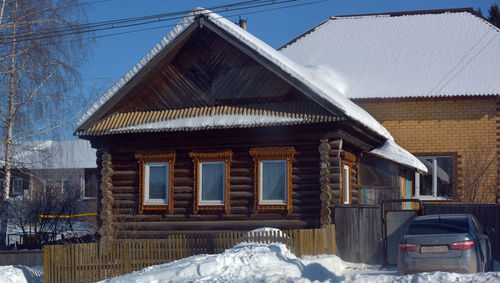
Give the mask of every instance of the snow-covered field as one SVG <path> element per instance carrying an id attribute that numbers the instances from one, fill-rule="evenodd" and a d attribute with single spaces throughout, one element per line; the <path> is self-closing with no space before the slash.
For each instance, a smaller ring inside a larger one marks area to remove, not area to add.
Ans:
<path id="1" fill-rule="evenodd" d="M 288 251 L 284 244 L 270 244 L 242 243 L 220 254 L 210 255 L 198 255 L 169 263 L 150 267 L 122 276 L 106 280 L 101 282 L 153 282 L 157 283 L 164 282 L 365 282 L 369 283 L 388 282 L 500 282 L 500 262 L 495 262 L 495 272 L 470 274 L 461 274 L 440 272 L 424 273 L 415 275 L 397 276 L 395 267 L 382 268 L 378 266 L 343 262 L 338 256 L 307 256 L 298 258 Z M 22 266 L 0 266 L 0 282 L 42 282 L 41 267 L 35 268 L 29 268 Z"/>

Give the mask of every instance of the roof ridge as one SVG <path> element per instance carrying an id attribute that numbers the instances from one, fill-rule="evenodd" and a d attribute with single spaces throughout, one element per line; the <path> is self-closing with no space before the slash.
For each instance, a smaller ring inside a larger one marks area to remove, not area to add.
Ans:
<path id="1" fill-rule="evenodd" d="M 412 15 L 422 15 L 433 14 L 456 13 L 460 13 L 465 12 L 473 14 L 479 17 L 484 18 L 480 15 L 471 7 L 464 8 L 459 8 L 437 9 L 418 10 L 408 11 L 389 12 L 377 13 L 356 14 L 344 15 L 339 15 L 331 16 L 330 19 L 337 18 L 359 17 L 370 16 L 387 16 L 394 17 Z"/>
<path id="2" fill-rule="evenodd" d="M 450 13 L 468 13 L 479 18 L 487 23 L 491 25 L 488 20 L 481 15 L 476 12 L 471 6 L 466 8 L 461 8 L 439 9 L 424 10 L 404 11 L 395 12 L 373 13 L 359 14 L 341 15 L 331 16 L 327 19 L 291 40 L 283 45 L 277 49 L 279 51 L 285 48 L 313 32 L 318 28 L 326 23 L 331 20 L 353 18 L 357 19 L 361 17 L 374 17 L 378 16 L 395 17 L 405 16 L 441 14 Z"/>

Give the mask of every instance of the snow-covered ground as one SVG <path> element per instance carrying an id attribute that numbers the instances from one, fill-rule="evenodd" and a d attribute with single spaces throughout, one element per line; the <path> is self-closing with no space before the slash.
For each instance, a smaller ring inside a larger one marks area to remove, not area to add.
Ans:
<path id="1" fill-rule="evenodd" d="M 500 282 L 500 263 L 496 261 L 495 272 L 472 274 L 462 274 L 439 272 L 425 273 L 414 275 L 398 276 L 395 267 L 383 268 L 377 266 L 362 264 L 356 264 L 344 262 L 337 256 L 307 256 L 298 258 L 287 250 L 284 244 L 269 244 L 243 243 L 221 254 L 211 255 L 199 255 L 169 263 L 150 267 L 133 273 L 103 281 L 104 282 L 228 282 L 368 282 L 372 283 L 383 282 Z"/>
<path id="2" fill-rule="evenodd" d="M 103 283 L 126 282 L 224 282 L 363 282 L 370 283 L 393 282 L 500 282 L 500 262 L 495 262 L 495 272 L 470 274 L 463 274 L 439 272 L 425 273 L 414 275 L 398 276 L 395 267 L 387 267 L 383 268 L 379 266 L 343 262 L 339 257 L 330 255 L 297 257 L 290 253 L 283 244 L 270 244 L 242 243 L 220 254 L 210 255 L 199 255 L 160 265 L 152 266 L 133 273 L 102 281 Z M 0 282 L 43 282 L 42 267 L 29 268 L 22 266 L 0 266 Z"/>
<path id="3" fill-rule="evenodd" d="M 20 265 L 12 265 L 10 266 L 0 266 L 0 282 L 5 283 L 43 283 L 43 266 L 31 267 L 24 266 Z"/>
<path id="4" fill-rule="evenodd" d="M 72 223 L 71 227 L 61 222 L 60 229 L 63 230 L 56 235 L 56 240 L 60 240 L 63 235 L 66 239 L 68 238 L 79 237 L 95 233 L 95 231 L 92 224 L 88 222 L 82 221 L 77 221 Z M 9 222 L 7 230 L 9 245 L 14 244 L 21 244 L 22 240 L 23 230 L 17 225 Z M 27 234 L 34 234 L 34 230 L 33 226 L 26 225 Z"/>

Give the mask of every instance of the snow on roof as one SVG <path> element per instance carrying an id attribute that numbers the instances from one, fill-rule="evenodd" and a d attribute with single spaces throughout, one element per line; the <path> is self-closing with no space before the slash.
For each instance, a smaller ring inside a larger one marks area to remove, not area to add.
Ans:
<path id="1" fill-rule="evenodd" d="M 215 115 L 211 116 L 205 116 L 189 117 L 143 124 L 110 130 L 113 133 L 136 132 L 145 132 L 153 130 L 188 130 L 211 129 L 216 128 L 241 127 L 245 128 L 249 127 L 268 126 L 286 124 L 293 124 L 306 123 L 308 119 L 307 117 L 299 118 L 272 116 L 258 115 Z"/>
<path id="2" fill-rule="evenodd" d="M 43 141 L 31 141 L 18 145 L 14 146 L 12 158 L 14 167 L 33 169 L 57 169 L 92 168 L 96 168 L 96 150 L 91 148 L 90 142 L 85 140 L 76 140 L 58 141 L 47 140 Z M 0 160 L 0 164 L 4 164 L 4 154 L 2 154 L 2 160 Z M 5 152 L 5 149 L 2 145 L 1 152 Z"/>
<path id="3" fill-rule="evenodd" d="M 320 68 L 306 68 L 297 64 L 254 36 L 228 20 L 208 10 L 202 8 L 198 8 L 189 14 L 171 31 L 145 56 L 141 60 L 90 107 L 77 122 L 78 128 L 84 123 L 101 107 L 148 64 L 154 57 L 185 30 L 191 25 L 195 23 L 198 16 L 203 16 L 210 22 L 236 38 L 238 41 L 254 51 L 261 56 L 269 61 L 280 69 L 290 77 L 297 80 L 302 83 L 312 91 L 317 97 L 312 97 L 313 100 L 325 100 L 331 105 L 322 105 L 325 107 L 333 107 L 340 112 L 386 138 L 391 138 L 390 133 L 368 113 L 339 92 L 342 87 L 337 85 L 322 73 Z"/>
<path id="4" fill-rule="evenodd" d="M 280 52 L 299 64 L 317 66 L 326 65 L 334 71 L 344 81 L 344 94 L 350 98 L 418 97 L 439 96 L 482 95 L 496 95 L 500 93 L 500 30 L 479 17 L 464 11 L 416 14 L 395 16 L 387 15 L 375 15 L 344 17 L 333 17 L 313 29 L 282 48 Z"/>
<path id="5" fill-rule="evenodd" d="M 404 149 L 394 142 L 394 140 L 387 140 L 384 144 L 370 151 L 371 154 L 378 156 L 382 158 L 390 160 L 395 162 L 401 164 L 414 168 L 421 172 L 427 173 L 428 171 L 426 166 L 417 158 L 409 152 Z"/>
<path id="6" fill-rule="evenodd" d="M 349 85 L 341 73 L 331 67 L 318 64 L 307 67 L 298 64 L 230 21 L 208 10 L 202 8 L 198 8 L 189 14 L 128 72 L 86 111 L 78 121 L 78 128 L 84 123 L 101 107 L 107 102 L 151 61 L 154 57 L 185 30 L 196 22 L 197 16 L 204 16 L 208 21 L 237 39 L 240 43 L 249 48 L 276 66 L 288 76 L 304 84 L 316 97 L 310 97 L 316 101 L 326 101 L 330 105 L 322 105 L 327 108 L 334 108 L 348 117 L 358 122 L 391 142 L 385 144 L 386 158 L 399 163 L 398 158 L 404 155 L 408 162 L 403 164 L 416 168 L 427 173 L 425 166 L 415 157 L 409 153 L 403 154 L 400 147 L 393 142 L 393 138 L 387 130 L 374 118 L 370 114 L 346 97 Z M 146 128 L 157 127 L 167 127 L 174 124 L 167 125 L 163 122 L 133 127 L 142 127 Z M 201 122 L 183 119 L 182 123 L 191 123 L 198 124 Z M 228 123 L 235 123 L 235 120 L 223 119 Z M 210 125 L 215 125 L 216 121 L 207 121 Z M 246 124 L 238 119 L 239 123 Z M 184 127 L 189 124 L 183 124 Z"/>

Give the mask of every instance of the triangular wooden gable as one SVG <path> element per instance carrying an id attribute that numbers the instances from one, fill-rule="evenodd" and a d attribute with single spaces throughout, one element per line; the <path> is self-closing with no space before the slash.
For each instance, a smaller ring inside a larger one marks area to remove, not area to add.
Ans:
<path id="1" fill-rule="evenodd" d="M 103 124 L 103 120 L 111 120 L 108 117 L 122 113 L 145 113 L 153 111 L 178 110 L 197 108 L 226 106 L 233 107 L 248 107 L 255 109 L 270 110 L 270 104 L 273 111 L 287 111 L 290 103 L 306 105 L 303 109 L 310 109 L 304 113 L 291 112 L 292 114 L 315 115 L 330 117 L 326 120 L 332 121 L 344 118 L 342 114 L 334 113 L 311 99 L 289 83 L 268 66 L 257 60 L 232 40 L 220 35 L 221 31 L 215 26 L 206 25 L 200 20 L 201 16 L 194 21 L 189 28 L 184 31 L 182 36 L 169 43 L 167 50 L 159 54 L 151 61 L 126 85 L 120 89 L 116 96 L 108 101 L 85 123 L 77 131 L 77 135 L 88 135 L 91 128 L 95 129 L 98 124 Z M 278 106 L 283 103 L 283 110 Z"/>

